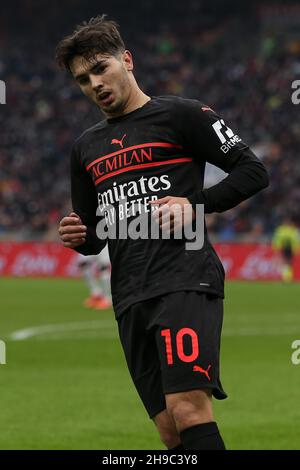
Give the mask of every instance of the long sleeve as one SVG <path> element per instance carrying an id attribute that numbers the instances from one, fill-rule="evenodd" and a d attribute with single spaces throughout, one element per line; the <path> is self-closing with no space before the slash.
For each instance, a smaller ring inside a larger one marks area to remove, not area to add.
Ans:
<path id="1" fill-rule="evenodd" d="M 232 208 L 268 186 L 269 180 L 265 167 L 246 144 L 234 133 L 214 111 L 195 100 L 188 100 L 188 105 L 181 105 L 180 120 L 180 130 L 184 140 L 185 148 L 192 153 L 196 161 L 204 163 L 208 162 L 224 170 L 228 175 L 224 180 L 207 189 L 197 189 L 188 198 L 195 209 L 195 204 L 204 204 L 206 213 L 222 212 Z"/>
<path id="2" fill-rule="evenodd" d="M 98 254 L 104 247 L 106 243 L 106 240 L 102 240 L 97 237 L 96 228 L 99 219 L 96 215 L 97 207 L 97 195 L 91 179 L 86 170 L 79 160 L 78 152 L 77 152 L 74 146 L 71 155 L 71 193 L 72 205 L 74 212 L 78 214 L 83 222 L 87 227 L 87 233 L 86 242 L 82 245 L 76 248 L 76 251 L 84 255 Z"/>

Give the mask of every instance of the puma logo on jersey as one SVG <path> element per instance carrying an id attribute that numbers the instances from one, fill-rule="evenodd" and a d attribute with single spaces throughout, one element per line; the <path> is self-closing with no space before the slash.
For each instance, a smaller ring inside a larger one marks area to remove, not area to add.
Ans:
<path id="1" fill-rule="evenodd" d="M 203 106 L 202 108 L 201 106 L 201 110 L 204 112 L 209 111 L 213 112 L 215 111 L 211 108 L 207 106 Z"/>
<path id="2" fill-rule="evenodd" d="M 197 365 L 193 366 L 193 370 L 194 372 L 198 372 L 203 374 L 208 378 L 209 382 L 211 379 L 208 373 L 209 369 L 210 371 L 211 365 L 212 364 L 210 364 L 207 369 L 203 369 L 202 367 L 198 366 Z"/>
<path id="3" fill-rule="evenodd" d="M 124 134 L 121 140 L 116 139 L 112 139 L 111 144 L 116 144 L 121 145 L 119 146 L 123 149 L 124 148 L 123 143 L 123 141 L 126 136 L 126 134 Z"/>

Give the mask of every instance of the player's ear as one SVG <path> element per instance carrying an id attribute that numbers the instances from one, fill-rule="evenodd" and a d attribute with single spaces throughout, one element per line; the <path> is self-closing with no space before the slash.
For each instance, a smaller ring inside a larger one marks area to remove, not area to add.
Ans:
<path id="1" fill-rule="evenodd" d="M 133 60 L 131 52 L 127 50 L 126 49 L 123 53 L 123 61 L 125 66 L 128 71 L 132 71 L 133 69 Z"/>

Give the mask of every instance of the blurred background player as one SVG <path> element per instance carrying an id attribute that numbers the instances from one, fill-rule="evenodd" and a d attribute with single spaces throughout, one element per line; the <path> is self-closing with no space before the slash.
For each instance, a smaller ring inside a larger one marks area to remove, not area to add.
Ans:
<path id="1" fill-rule="evenodd" d="M 272 242 L 273 249 L 280 252 L 281 260 L 282 264 L 281 269 L 281 277 L 284 282 L 288 282 L 292 281 L 294 277 L 293 266 L 293 260 L 295 255 L 296 255 L 300 245 L 299 231 L 292 217 L 286 217 L 280 225 L 275 230 Z"/>
<path id="2" fill-rule="evenodd" d="M 98 310 L 106 309 L 112 306 L 110 288 L 110 272 L 111 270 L 109 256 L 107 246 L 106 246 L 99 255 L 84 256 L 80 254 L 78 256 L 78 267 L 89 289 L 90 296 L 84 301 L 84 306 Z"/>

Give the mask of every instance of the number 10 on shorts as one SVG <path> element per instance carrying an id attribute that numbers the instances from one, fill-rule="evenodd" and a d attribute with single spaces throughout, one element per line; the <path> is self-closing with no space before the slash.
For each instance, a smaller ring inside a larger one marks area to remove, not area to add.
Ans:
<path id="1" fill-rule="evenodd" d="M 176 343 L 176 351 L 178 358 L 182 361 L 187 363 L 195 361 L 199 355 L 199 345 L 197 333 L 193 329 L 189 328 L 183 328 L 177 331 L 175 345 Z M 165 329 L 161 331 L 161 336 L 165 338 L 165 342 L 167 362 L 168 365 L 172 365 L 174 362 L 172 343 L 171 330 L 169 329 Z M 192 350 L 190 354 L 186 354 L 184 351 L 183 339 L 185 336 L 189 336 L 192 346 Z"/>

